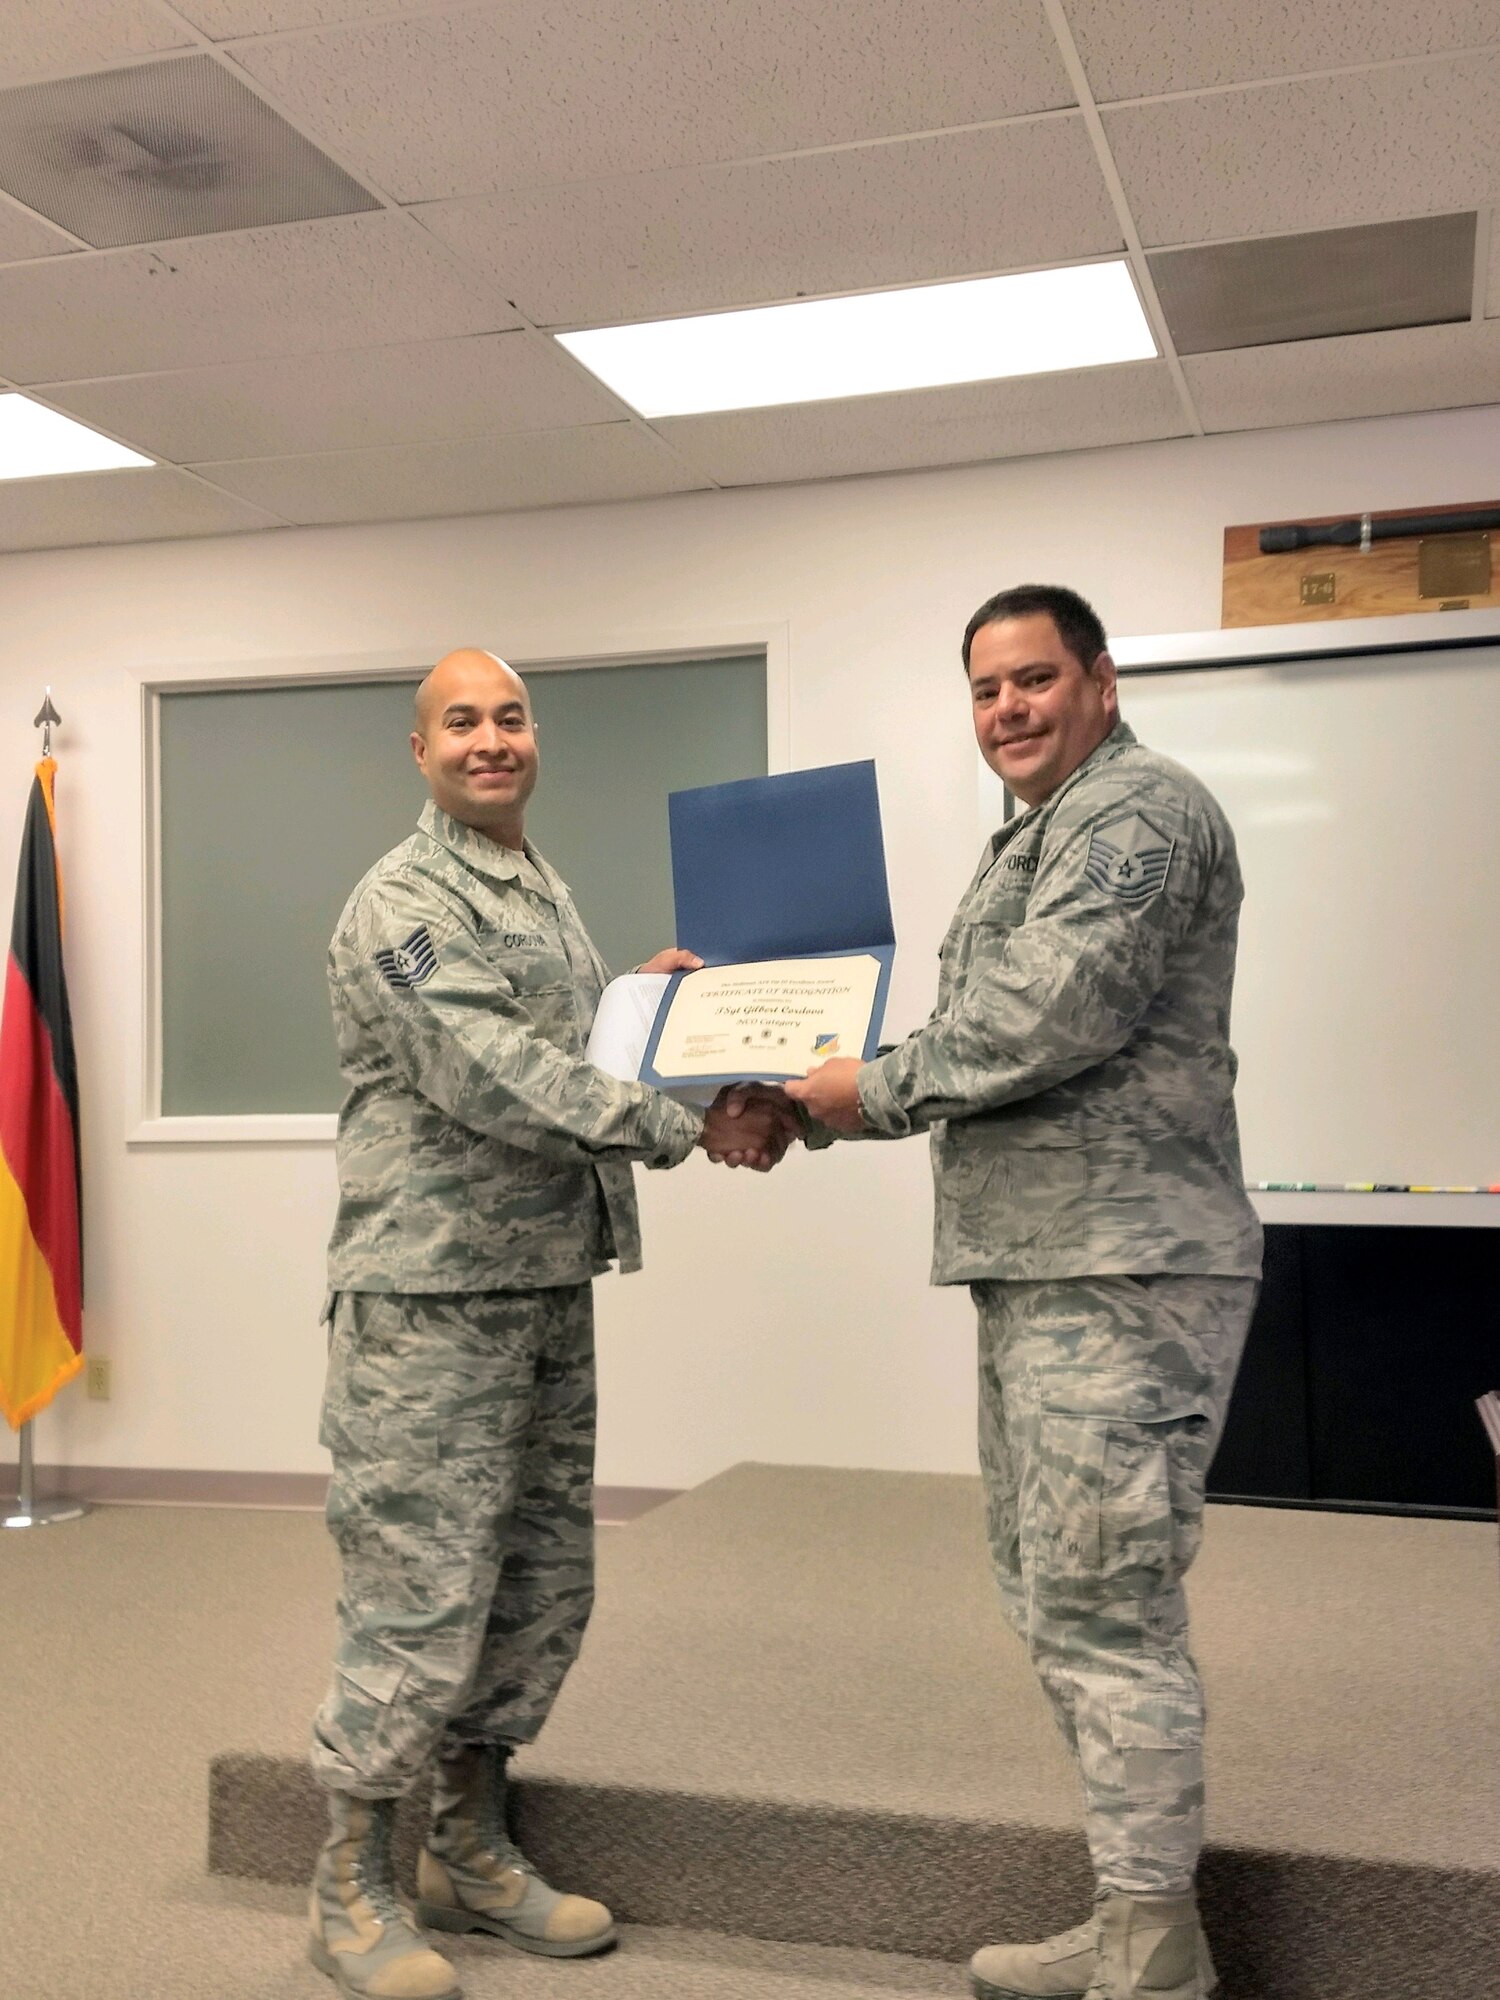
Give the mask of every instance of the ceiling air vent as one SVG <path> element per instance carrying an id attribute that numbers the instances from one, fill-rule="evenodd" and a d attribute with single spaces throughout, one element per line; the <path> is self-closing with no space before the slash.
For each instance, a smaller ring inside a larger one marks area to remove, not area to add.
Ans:
<path id="1" fill-rule="evenodd" d="M 1177 351 L 1187 355 L 1464 320 L 1471 313 L 1477 218 L 1471 211 L 1151 253 L 1149 265 Z"/>
<path id="2" fill-rule="evenodd" d="M 0 189 L 94 247 L 114 247 L 371 210 L 381 206 L 375 198 L 209 56 L 163 60 L 55 82 L 0 91 Z"/>

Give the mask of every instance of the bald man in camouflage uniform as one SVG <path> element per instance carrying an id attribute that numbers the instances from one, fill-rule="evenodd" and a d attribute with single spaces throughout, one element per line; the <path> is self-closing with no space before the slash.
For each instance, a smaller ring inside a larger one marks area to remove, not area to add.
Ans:
<path id="1" fill-rule="evenodd" d="M 327 1516 L 343 1562 L 334 1681 L 314 1724 L 312 1761 L 333 1821 L 312 1885 L 310 1956 L 349 1995 L 375 2000 L 454 2000 L 460 1990 L 448 1960 L 422 1944 L 392 1882 L 389 1843 L 395 1800 L 435 1765 L 432 1827 L 418 1865 L 419 1919 L 433 1928 L 484 1931 L 556 1958 L 597 1952 L 615 1939 L 607 1908 L 551 1888 L 510 1841 L 504 1804 L 507 1756 L 536 1736 L 578 1651 L 592 1602 L 592 1476 L 595 1406 L 591 1281 L 611 1263 L 639 1269 L 640 1242 L 630 1163 L 671 1168 L 701 1144 L 731 1164 L 770 1165 L 783 1144 L 775 1112 L 763 1104 L 735 1122 L 606 1075 L 584 1061 L 585 1043 L 606 974 L 562 881 L 524 837 L 524 811 L 539 769 L 529 702 L 520 679 L 492 655 L 466 649 L 441 661 L 420 690 L 413 750 L 433 793 L 414 835 L 378 862 L 350 896 L 329 950 L 329 980 L 346 1095 L 338 1132 L 339 1205 L 330 1250 L 330 1359 L 320 1435 L 334 1461 Z M 664 951 L 645 970 L 696 966 L 687 951 Z"/>
<path id="2" fill-rule="evenodd" d="M 1228 1029 L 1242 886 L 1232 834 L 1217 803 L 1191 774 L 1142 746 L 1118 716 L 1114 670 L 1097 617 L 1075 593 L 1030 585 L 988 601 L 971 622 L 963 647 L 980 750 L 1027 808 L 996 833 L 943 943 L 937 1009 L 926 1026 L 875 1063 L 831 1062 L 788 1093 L 833 1129 L 894 1137 L 931 1132 L 937 1209 L 934 1283 L 970 1285 L 979 1317 L 980 1447 L 992 1551 L 1006 1616 L 1023 1639 L 1081 1772 L 1097 1901 L 1085 1925 L 1039 1944 L 987 1947 L 970 1971 L 982 2000 L 1203 2000 L 1216 1984 L 1194 1897 L 1203 1821 L 1202 1689 L 1189 1646 L 1182 1578 L 1200 1543 L 1205 1485 L 1258 1288 L 1262 1233 L 1242 1183 Z"/>

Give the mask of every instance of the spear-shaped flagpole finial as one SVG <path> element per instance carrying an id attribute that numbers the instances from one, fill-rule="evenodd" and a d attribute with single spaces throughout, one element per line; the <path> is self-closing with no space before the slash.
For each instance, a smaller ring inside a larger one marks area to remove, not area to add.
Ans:
<path id="1" fill-rule="evenodd" d="M 50 685 L 44 691 L 43 705 L 34 719 L 34 725 L 43 729 L 42 756 L 47 759 L 51 754 L 51 734 L 53 725 L 60 725 L 61 718 L 52 701 Z"/>

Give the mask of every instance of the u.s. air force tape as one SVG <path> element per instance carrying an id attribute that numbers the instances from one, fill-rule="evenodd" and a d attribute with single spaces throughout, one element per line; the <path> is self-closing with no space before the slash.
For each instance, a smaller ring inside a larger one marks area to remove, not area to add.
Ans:
<path id="1" fill-rule="evenodd" d="M 1084 873 L 1089 883 L 1118 901 L 1132 905 L 1146 903 L 1158 892 L 1166 880 L 1175 844 L 1139 812 L 1133 812 L 1092 831 Z"/>
<path id="2" fill-rule="evenodd" d="M 419 925 L 401 945 L 375 952 L 375 962 L 389 985 L 398 991 L 409 990 L 423 983 L 436 971 L 437 962 L 435 950 L 426 927 Z"/>

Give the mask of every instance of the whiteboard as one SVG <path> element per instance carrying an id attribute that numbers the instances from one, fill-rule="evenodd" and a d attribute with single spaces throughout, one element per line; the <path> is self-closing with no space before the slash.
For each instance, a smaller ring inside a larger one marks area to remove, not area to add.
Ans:
<path id="1" fill-rule="evenodd" d="M 1235 831 L 1246 886 L 1231 1033 L 1241 1064 L 1237 1099 L 1247 1182 L 1492 1185 L 1500 1171 L 1500 639 L 1490 645 L 1121 674 L 1121 712 L 1142 742 L 1194 770 L 1221 802 Z M 984 801 L 990 831 L 1001 818 L 999 782 L 991 777 Z"/>

